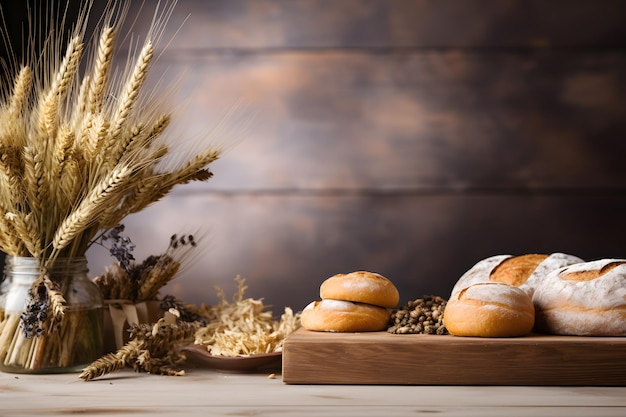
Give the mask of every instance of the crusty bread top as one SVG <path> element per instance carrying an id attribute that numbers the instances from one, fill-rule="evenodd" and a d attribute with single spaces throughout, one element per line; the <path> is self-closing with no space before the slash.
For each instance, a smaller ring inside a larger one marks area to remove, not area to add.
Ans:
<path id="1" fill-rule="evenodd" d="M 489 283 L 480 283 L 472 285 L 464 289 L 459 293 L 458 298 L 461 301 L 470 302 L 475 301 L 483 308 L 502 308 L 522 312 L 530 310 L 534 310 L 529 296 L 522 290 L 517 287 L 508 284 L 495 282 Z"/>
<path id="2" fill-rule="evenodd" d="M 549 255 L 545 254 L 527 254 L 525 255 L 510 257 L 504 260 L 495 267 L 491 272 L 489 276 L 491 281 L 505 283 L 513 286 L 518 287 L 525 283 L 527 280 L 536 269 Z"/>
<path id="3" fill-rule="evenodd" d="M 562 253 L 553 253 L 549 255 L 541 254 L 532 254 L 516 256 L 508 255 L 497 255 L 481 260 L 463 275 L 457 282 L 453 288 L 450 298 L 457 297 L 459 292 L 473 284 L 489 282 L 501 282 L 518 287 L 527 292 L 531 297 L 534 289 L 551 271 L 570 265 L 584 262 L 582 258 Z"/>
<path id="4" fill-rule="evenodd" d="M 615 268 L 626 263 L 626 261 L 622 261 L 618 260 L 612 261 L 612 260 L 607 263 L 604 262 L 600 263 L 600 269 L 596 269 L 570 270 L 566 271 L 559 275 L 562 280 L 581 281 L 590 281 L 599 278 L 608 273 Z"/>
<path id="5" fill-rule="evenodd" d="M 561 268 L 552 272 L 537 286 L 533 296 L 533 301 L 538 309 L 567 309 L 572 311 L 586 309 L 605 309 L 626 308 L 626 259 L 602 259 L 594 261 L 575 264 Z"/>
<path id="6" fill-rule="evenodd" d="M 387 308 L 395 308 L 399 300 L 399 292 L 393 283 L 385 277 L 376 273 L 364 271 L 356 271 L 346 274 L 337 274 L 325 280 L 320 287 L 320 297 L 323 299 L 330 299 L 350 301 L 369 304 Z"/>
<path id="7" fill-rule="evenodd" d="M 496 255 L 485 259 L 484 259 L 475 264 L 475 265 L 462 275 L 453 288 L 451 294 L 450 299 L 454 299 L 458 297 L 459 292 L 473 284 L 486 282 L 490 282 L 489 277 L 492 270 L 504 260 L 512 257 L 512 255 Z"/>

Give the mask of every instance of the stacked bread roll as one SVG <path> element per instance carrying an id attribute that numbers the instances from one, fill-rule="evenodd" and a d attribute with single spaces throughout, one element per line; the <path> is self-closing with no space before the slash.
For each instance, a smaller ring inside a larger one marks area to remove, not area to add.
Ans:
<path id="1" fill-rule="evenodd" d="M 530 254 L 518 256 L 500 255 L 488 258 L 479 262 L 462 276 L 454 286 L 444 312 L 444 324 L 451 334 L 461 336 L 496 337 L 507 337 L 522 336 L 531 332 L 535 324 L 535 310 L 533 299 L 535 292 L 542 288 L 546 278 L 551 272 L 567 266 L 585 262 L 577 257 L 561 253 L 548 254 Z"/>
<path id="2" fill-rule="evenodd" d="M 301 317 L 302 325 L 306 330 L 336 332 L 356 332 L 379 331 L 386 329 L 389 321 L 390 315 L 389 309 L 397 307 L 399 299 L 399 294 L 397 289 L 391 281 L 379 274 L 365 271 L 357 271 L 347 274 L 337 274 L 325 280 L 320 287 L 320 294 L 321 300 L 312 302 L 303 309 Z"/>

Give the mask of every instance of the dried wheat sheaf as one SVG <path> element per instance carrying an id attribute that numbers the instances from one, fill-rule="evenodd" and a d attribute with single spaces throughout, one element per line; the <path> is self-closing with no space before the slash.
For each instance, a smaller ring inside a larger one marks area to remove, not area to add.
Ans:
<path id="1" fill-rule="evenodd" d="M 105 11 L 95 35 L 88 43 L 86 33 L 90 5 L 84 6 L 65 48 L 60 44 L 62 37 L 52 30 L 44 42 L 44 51 L 35 57 L 27 54 L 22 63 L 14 60 L 15 76 L 0 88 L 0 249 L 11 256 L 25 256 L 51 260 L 58 257 L 83 256 L 98 233 L 116 225 L 129 214 L 137 212 L 169 193 L 174 186 L 196 180 L 205 181 L 212 176 L 207 166 L 220 157 L 221 148 L 199 136 L 190 148 L 197 151 L 188 158 L 171 157 L 175 143 L 163 133 L 170 123 L 171 113 L 159 111 L 163 107 L 157 91 L 143 91 L 148 73 L 156 55 L 156 49 L 175 2 L 167 2 L 156 10 L 151 27 L 144 41 L 131 40 L 128 50 L 132 51 L 123 70 L 114 70 L 113 65 L 119 31 L 129 9 L 128 2 L 112 2 Z"/>

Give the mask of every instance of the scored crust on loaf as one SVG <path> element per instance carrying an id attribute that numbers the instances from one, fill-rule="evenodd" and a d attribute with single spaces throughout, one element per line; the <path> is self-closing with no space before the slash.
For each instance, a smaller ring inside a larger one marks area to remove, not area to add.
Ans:
<path id="1" fill-rule="evenodd" d="M 607 309 L 626 306 L 626 260 L 618 259 L 603 259 L 569 266 L 552 272 L 544 281 L 542 286 L 538 288 L 533 298 L 536 302 L 536 306 L 543 309 L 562 305 L 590 309 Z M 573 280 L 572 277 L 590 274 L 596 274 L 602 270 L 606 272 L 591 280 Z"/>
<path id="2" fill-rule="evenodd" d="M 584 281 L 590 281 L 598 278 L 608 273 L 612 270 L 618 266 L 626 263 L 626 261 L 616 261 L 607 263 L 599 269 L 584 270 L 578 271 L 567 271 L 560 275 L 561 280 Z"/>
<path id="3" fill-rule="evenodd" d="M 518 287 L 526 282 L 527 280 L 536 269 L 549 255 L 545 254 L 527 254 L 525 255 L 511 257 L 504 260 L 491 271 L 489 277 L 491 281 L 504 283 Z"/>
<path id="4" fill-rule="evenodd" d="M 545 276 L 552 271 L 562 267 L 584 262 L 584 260 L 572 255 L 561 253 L 553 253 L 549 255 L 543 254 L 530 254 L 517 256 L 507 255 L 497 255 L 481 260 L 463 275 L 457 282 L 453 288 L 450 298 L 456 297 L 461 290 L 477 283 L 494 282 L 501 282 L 518 287 L 525 291 L 531 296 L 534 289 Z"/>
<path id="5" fill-rule="evenodd" d="M 536 325 L 537 331 L 563 335 L 618 336 L 626 336 L 626 259 L 603 259 L 564 267 L 549 274 L 536 289 L 533 295 L 533 302 L 537 310 Z"/>
<path id="6" fill-rule="evenodd" d="M 536 287 L 552 272 L 561 268 L 586 262 L 584 260 L 576 256 L 563 253 L 552 253 L 545 260 L 540 263 L 532 274 L 520 288 L 526 291 L 531 297 Z"/>
<path id="7" fill-rule="evenodd" d="M 461 276 L 461 277 L 456 283 L 452 290 L 451 296 L 448 298 L 453 299 L 457 298 L 459 292 L 473 284 L 489 282 L 489 276 L 494 268 L 506 259 L 511 258 L 513 255 L 496 255 L 482 260 L 477 263 Z"/>

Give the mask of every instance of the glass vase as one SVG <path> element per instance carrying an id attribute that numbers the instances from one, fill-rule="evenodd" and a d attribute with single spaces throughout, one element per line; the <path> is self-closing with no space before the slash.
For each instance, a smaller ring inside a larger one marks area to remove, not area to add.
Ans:
<path id="1" fill-rule="evenodd" d="M 65 258 L 56 259 L 48 269 L 49 278 L 61 292 L 65 300 L 62 318 L 57 326 L 46 329 L 45 323 L 52 313 L 49 308 L 26 320 L 22 317 L 31 296 L 32 285 L 40 276 L 43 270 L 40 260 L 36 258 L 7 256 L 5 261 L 3 293 L 0 298 L 4 304 L 0 306 L 0 315 L 4 316 L 0 322 L 0 370 L 15 373 L 53 373 L 78 372 L 103 354 L 103 300 L 99 289 L 88 276 L 87 261 L 85 257 Z M 37 321 L 36 326 L 44 324 L 39 332 L 24 331 L 33 325 L 32 320 Z M 43 293 L 43 298 L 47 301 L 47 296 Z"/>

